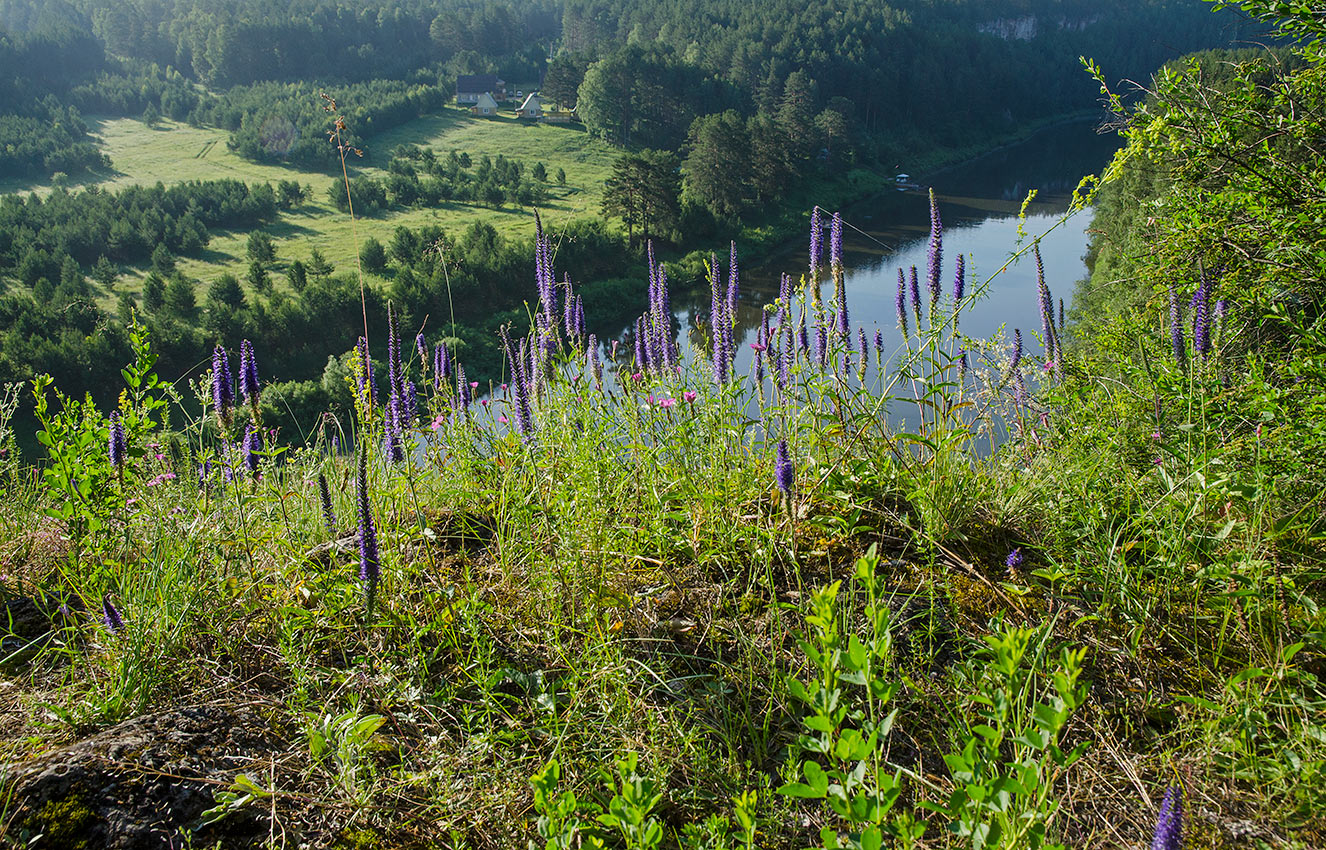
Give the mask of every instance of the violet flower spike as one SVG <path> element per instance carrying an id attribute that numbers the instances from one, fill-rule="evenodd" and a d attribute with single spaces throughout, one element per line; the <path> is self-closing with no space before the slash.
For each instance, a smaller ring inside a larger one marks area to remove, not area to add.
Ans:
<path id="1" fill-rule="evenodd" d="M 820 270 L 820 262 L 822 250 L 822 240 L 820 210 L 819 206 L 813 206 L 810 222 L 810 277 L 808 281 L 817 294 Z M 818 294 L 814 297 L 818 302 Z"/>
<path id="2" fill-rule="evenodd" d="M 869 343 L 865 329 L 861 326 L 858 330 L 858 337 L 859 359 L 857 370 L 859 379 L 864 382 L 869 363 Z"/>
<path id="3" fill-rule="evenodd" d="M 259 401 L 260 389 L 255 356 L 251 342 L 245 338 L 241 343 L 240 388 L 245 401 L 256 411 Z"/>
<path id="4" fill-rule="evenodd" d="M 124 622 L 123 617 L 111 601 L 108 594 L 103 594 L 103 603 L 102 607 L 103 621 L 108 631 L 114 634 L 119 633 L 124 627 Z"/>
<path id="5" fill-rule="evenodd" d="M 108 446 L 109 458 L 111 464 L 118 470 L 122 470 L 127 455 L 127 439 L 118 409 L 110 413 Z"/>
<path id="6" fill-rule="evenodd" d="M 1182 790 L 1177 786 L 1170 786 L 1166 791 L 1162 801 L 1150 850 L 1181 850 L 1183 843 L 1183 799 Z"/>
<path id="7" fill-rule="evenodd" d="M 214 348 L 212 361 L 213 373 L 212 390 L 214 409 L 219 420 L 224 427 L 229 425 L 234 404 L 233 381 L 229 365 L 229 358 L 223 347 L 218 343 Z"/>
<path id="8" fill-rule="evenodd" d="M 1170 323 L 1172 352 L 1176 363 L 1181 369 L 1186 367 L 1186 342 L 1184 333 L 1182 312 L 1176 288 L 1171 284 L 1169 290 Z"/>
<path id="9" fill-rule="evenodd" d="M 958 318 L 965 293 L 965 254 L 959 253 L 955 260 L 955 275 L 953 289 L 953 330 L 956 334 L 958 327 Z"/>
<path id="10" fill-rule="evenodd" d="M 904 339 L 909 335 L 908 322 L 906 306 L 906 285 L 903 268 L 898 267 L 898 282 L 896 300 L 895 304 L 896 308 L 898 324 Z"/>
<path id="11" fill-rule="evenodd" d="M 917 333 L 921 332 L 922 321 L 921 302 L 917 266 L 910 266 L 910 278 L 909 282 L 912 307 L 916 321 Z"/>
<path id="12" fill-rule="evenodd" d="M 941 286 L 942 258 L 942 226 L 935 193 L 932 187 L 929 192 L 931 228 L 927 256 L 927 281 L 930 299 L 930 310 L 932 314 L 940 296 Z"/>
<path id="13" fill-rule="evenodd" d="M 836 332 L 842 341 L 850 343 L 850 323 L 846 300 L 845 283 L 845 272 L 842 262 L 842 221 L 839 213 L 835 212 L 832 219 L 831 230 L 831 273 L 833 278 L 835 302 Z"/>
<path id="14" fill-rule="evenodd" d="M 325 525 L 331 538 L 335 539 L 338 535 L 337 524 L 328 483 L 324 474 L 320 472 L 317 479 L 320 503 Z"/>
<path id="15" fill-rule="evenodd" d="M 434 373 L 434 384 L 435 390 L 440 390 L 444 384 L 451 376 L 451 368 L 449 352 L 445 343 L 439 342 L 434 347 L 433 369 Z"/>
<path id="16" fill-rule="evenodd" d="M 781 493 L 785 496 L 790 496 L 793 490 L 795 473 L 794 468 L 789 452 L 786 440 L 782 438 L 777 445 L 775 461 L 775 482 Z"/>
<path id="17" fill-rule="evenodd" d="M 263 449 L 263 443 L 260 430 L 256 428 L 251 424 L 247 424 L 241 448 L 245 468 L 252 474 L 257 474 L 259 467 L 259 455 Z"/>
<path id="18" fill-rule="evenodd" d="M 421 331 L 416 336 L 415 341 L 416 349 L 419 359 L 421 371 L 428 369 L 428 350 L 424 335 Z"/>
<path id="19" fill-rule="evenodd" d="M 367 615 L 371 616 L 376 598 L 381 572 L 377 538 L 368 491 L 367 476 L 367 452 L 362 445 L 358 453 L 359 457 L 356 480 L 357 500 L 359 526 L 358 535 L 360 558 L 360 577 L 364 590 Z"/>
<path id="20" fill-rule="evenodd" d="M 1012 550 L 1006 558 L 1005 565 L 1008 570 L 1015 570 L 1021 567 L 1024 563 L 1024 557 L 1019 546 Z"/>
<path id="21" fill-rule="evenodd" d="M 735 243 L 733 240 L 730 245 L 728 284 L 726 295 L 726 315 L 730 324 L 735 318 L 736 314 L 737 302 L 739 295 L 739 277 L 737 253 Z"/>

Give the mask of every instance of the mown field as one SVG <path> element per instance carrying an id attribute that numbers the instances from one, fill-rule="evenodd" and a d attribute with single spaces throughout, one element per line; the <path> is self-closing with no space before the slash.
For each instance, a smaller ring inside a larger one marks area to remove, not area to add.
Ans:
<path id="1" fill-rule="evenodd" d="M 238 179 L 250 183 L 296 180 L 311 190 L 307 201 L 265 229 L 276 241 L 278 258 L 273 282 L 279 287 L 285 284 L 283 273 L 293 259 L 307 260 L 315 247 L 340 270 L 353 266 L 359 245 L 372 236 L 387 244 L 396 227 L 435 224 L 457 233 L 476 221 L 488 221 L 509 239 L 532 235 L 534 228 L 533 210 L 509 204 L 496 208 L 452 201 L 437 207 L 396 210 L 352 222 L 327 198 L 327 187 L 340 176 L 242 160 L 227 147 L 228 131 L 163 120 L 154 127 L 132 118 L 103 118 L 90 122 L 114 168 L 99 185 L 110 188 L 139 184 L 174 183 L 190 180 Z M 520 124 L 510 117 L 478 118 L 456 107 L 371 137 L 362 155 L 349 161 L 351 175 L 383 176 L 391 150 L 404 143 L 428 147 L 445 156 L 452 150 L 468 153 L 476 162 L 483 155 L 519 160 L 528 169 L 542 161 L 549 174 L 550 202 L 541 212 L 552 228 L 575 218 L 598 215 L 603 183 L 615 157 L 614 149 L 576 127 Z M 186 275 L 201 280 L 200 300 L 208 282 L 227 270 L 242 279 L 248 267 L 246 248 L 249 231 L 216 232 L 202 258 L 181 258 L 179 265 Z M 143 270 L 124 275 L 116 286 L 119 291 L 138 291 Z M 49 192 L 49 186 L 0 184 L 2 192 L 28 191 Z M 566 186 L 558 185 L 553 178 L 559 168 L 566 172 Z M 115 297 L 105 294 L 105 304 L 112 305 Z"/>

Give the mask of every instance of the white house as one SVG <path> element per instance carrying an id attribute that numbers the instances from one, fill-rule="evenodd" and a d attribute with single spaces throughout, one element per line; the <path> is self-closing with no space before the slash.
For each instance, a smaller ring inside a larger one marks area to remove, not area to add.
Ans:
<path id="1" fill-rule="evenodd" d="M 484 92 L 478 98 L 476 104 L 469 109 L 473 114 L 490 116 L 498 114 L 498 105 L 490 93 Z"/>

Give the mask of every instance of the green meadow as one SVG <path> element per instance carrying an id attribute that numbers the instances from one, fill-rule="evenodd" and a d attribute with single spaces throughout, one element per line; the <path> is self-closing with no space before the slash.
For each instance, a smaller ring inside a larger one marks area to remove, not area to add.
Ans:
<path id="1" fill-rule="evenodd" d="M 101 118 L 90 122 L 113 166 L 98 185 L 108 188 L 199 180 L 237 179 L 250 183 L 296 180 L 311 190 L 307 200 L 264 229 L 277 242 L 276 286 L 284 285 L 283 272 L 294 259 L 307 260 L 315 247 L 341 271 L 354 266 L 359 246 L 370 236 L 387 243 L 398 226 L 439 225 L 454 234 L 479 221 L 490 223 L 509 239 L 534 234 L 534 210 L 509 204 L 496 208 L 452 201 L 433 208 L 394 209 L 374 217 L 359 217 L 354 222 L 330 203 L 325 190 L 339 175 L 253 162 L 239 157 L 227 147 L 228 131 L 163 120 L 152 128 L 136 118 Z M 578 127 L 523 124 L 510 117 L 476 118 L 463 109 L 451 107 L 370 138 L 359 156 L 346 162 L 351 175 L 383 176 L 391 150 L 404 143 L 426 147 L 446 156 L 451 150 L 468 153 L 473 159 L 501 154 L 530 168 L 542 161 L 549 174 L 550 201 L 541 212 L 553 230 L 573 219 L 598 215 L 603 183 L 615 157 L 613 149 Z M 249 231 L 216 231 L 201 258 L 180 258 L 180 269 L 205 284 L 227 271 L 242 279 L 248 268 L 246 247 Z M 117 288 L 124 291 L 138 291 L 145 268 L 126 273 Z M 0 190 L 50 192 L 50 186 L 4 184 Z M 566 185 L 558 185 L 554 178 L 559 168 L 566 172 Z M 104 303 L 114 303 L 110 293 Z"/>

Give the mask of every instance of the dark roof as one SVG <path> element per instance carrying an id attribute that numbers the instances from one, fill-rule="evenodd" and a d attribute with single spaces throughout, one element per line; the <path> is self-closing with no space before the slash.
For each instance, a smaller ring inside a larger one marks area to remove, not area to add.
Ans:
<path id="1" fill-rule="evenodd" d="M 503 82 L 495 74 L 486 74 L 484 75 L 464 75 L 458 76 L 456 89 L 458 94 L 472 94 L 496 91 Z"/>

